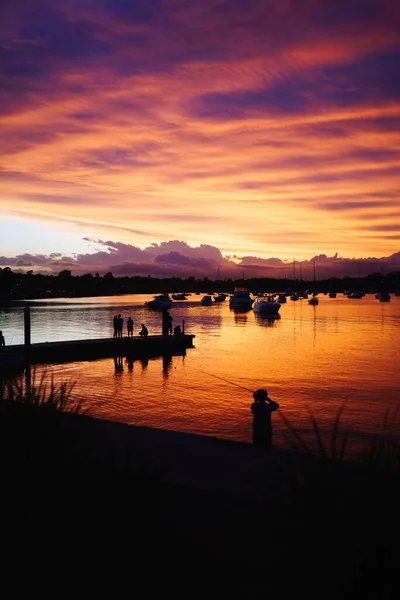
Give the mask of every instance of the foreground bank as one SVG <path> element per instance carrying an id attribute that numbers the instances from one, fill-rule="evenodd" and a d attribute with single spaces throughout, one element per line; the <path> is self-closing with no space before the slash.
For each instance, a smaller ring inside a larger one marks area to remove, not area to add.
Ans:
<path id="1" fill-rule="evenodd" d="M 8 540 L 17 540 L 28 563 L 38 558 L 32 550 L 39 542 L 48 549 L 46 560 L 55 561 L 57 568 L 79 564 L 82 571 L 94 569 L 103 575 L 128 568 L 136 586 L 143 585 L 163 593 L 190 590 L 232 593 L 274 592 L 340 598 L 369 593 L 367 597 L 395 597 L 399 561 L 397 512 L 400 495 L 398 476 L 339 462 L 276 450 L 263 454 L 250 445 L 199 436 L 114 423 L 80 415 L 38 410 L 31 406 L 19 407 L 4 401 L 1 405 L 2 530 Z"/>

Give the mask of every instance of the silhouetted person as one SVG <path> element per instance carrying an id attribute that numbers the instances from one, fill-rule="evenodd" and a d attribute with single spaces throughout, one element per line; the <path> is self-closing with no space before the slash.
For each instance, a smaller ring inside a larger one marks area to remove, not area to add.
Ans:
<path id="1" fill-rule="evenodd" d="M 3 334 L 1 330 L 0 331 L 0 349 L 4 348 L 5 346 L 5 339 Z"/>
<path id="2" fill-rule="evenodd" d="M 268 397 L 267 390 L 263 389 L 260 389 L 253 393 L 254 402 L 251 405 L 251 411 L 253 415 L 253 442 L 256 447 L 270 449 L 272 441 L 272 432 L 271 413 L 279 408 L 279 404 L 275 402 Z"/>
<path id="3" fill-rule="evenodd" d="M 144 323 L 143 325 L 142 323 L 141 328 L 141 329 L 139 333 L 139 336 L 143 337 L 147 337 L 148 335 L 148 330 Z"/>
<path id="4" fill-rule="evenodd" d="M 129 317 L 127 321 L 127 333 L 128 337 L 132 337 L 133 335 L 133 321 L 131 317 Z"/>
<path id="5" fill-rule="evenodd" d="M 118 315 L 114 315 L 113 320 L 113 324 L 114 330 L 113 337 L 116 338 L 118 337 Z"/>
<path id="6" fill-rule="evenodd" d="M 174 335 L 181 335 L 182 333 L 182 331 L 180 325 L 177 325 L 174 329 Z"/>
<path id="7" fill-rule="evenodd" d="M 173 318 L 170 314 L 168 310 L 164 308 L 162 312 L 162 335 L 166 335 L 171 334 L 172 336 L 172 324 Z"/>
<path id="8" fill-rule="evenodd" d="M 118 338 L 122 338 L 123 334 L 123 319 L 121 316 L 121 314 L 118 314 L 117 321 L 117 336 Z"/>

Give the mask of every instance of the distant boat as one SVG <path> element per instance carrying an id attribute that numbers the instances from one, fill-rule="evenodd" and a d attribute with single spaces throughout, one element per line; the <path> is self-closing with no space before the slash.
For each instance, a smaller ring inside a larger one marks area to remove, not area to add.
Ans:
<path id="1" fill-rule="evenodd" d="M 222 302 L 226 300 L 227 294 L 223 293 L 221 293 L 214 296 L 214 301 L 217 302 Z"/>
<path id="2" fill-rule="evenodd" d="M 172 294 L 172 299 L 175 300 L 181 301 L 182 300 L 186 300 L 187 298 L 187 296 L 185 294 L 181 293 L 179 294 Z"/>
<path id="3" fill-rule="evenodd" d="M 260 297 L 260 296 L 255 299 L 253 308 L 255 313 L 269 315 L 278 313 L 282 305 L 277 301 L 276 301 L 274 296 L 270 296 Z"/>
<path id="4" fill-rule="evenodd" d="M 172 301 L 169 295 L 170 294 L 162 294 L 157 296 L 156 297 L 155 295 L 153 300 L 145 302 L 145 304 L 148 308 L 160 310 L 165 309 L 170 309 L 172 306 Z"/>
<path id="5" fill-rule="evenodd" d="M 336 298 L 337 294 L 336 292 L 329 292 L 329 297 L 332 298 Z"/>
<path id="6" fill-rule="evenodd" d="M 203 306 L 210 306 L 212 303 L 212 296 L 210 295 L 206 295 L 202 297 L 201 301 L 200 301 Z"/>
<path id="7" fill-rule="evenodd" d="M 297 301 L 299 299 L 299 295 L 296 293 L 292 293 L 290 297 L 292 301 Z"/>
<path id="8" fill-rule="evenodd" d="M 308 300 L 308 304 L 313 305 L 318 305 L 319 303 L 318 297 L 314 296 Z"/>
<path id="9" fill-rule="evenodd" d="M 247 289 L 242 287 L 236 287 L 232 296 L 230 296 L 229 304 L 231 308 L 250 309 L 253 304 L 253 300 L 250 295 Z"/>
<path id="10" fill-rule="evenodd" d="M 281 305 L 282 304 L 287 302 L 286 294 L 279 294 L 278 297 L 278 301 Z"/>
<path id="11" fill-rule="evenodd" d="M 361 299 L 365 295 L 364 292 L 357 290 L 356 290 L 348 294 L 348 298 L 353 299 Z"/>
<path id="12" fill-rule="evenodd" d="M 377 296 L 380 302 L 389 302 L 391 299 L 391 297 L 389 293 L 383 292 L 381 294 L 380 292 Z"/>

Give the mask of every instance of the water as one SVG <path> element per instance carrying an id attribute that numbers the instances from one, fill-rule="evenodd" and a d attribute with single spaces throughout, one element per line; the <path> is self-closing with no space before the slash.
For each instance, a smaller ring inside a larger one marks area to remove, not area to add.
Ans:
<path id="1" fill-rule="evenodd" d="M 270 321 L 249 311 L 241 314 L 230 309 L 228 300 L 205 307 L 200 304 L 201 295 L 190 295 L 186 301 L 174 302 L 171 312 L 175 325 L 184 322 L 185 332 L 195 334 L 194 348 L 188 349 L 185 356 L 152 359 L 146 362 L 107 359 L 37 367 L 37 377 L 45 370 L 58 381 L 77 382 L 72 395 L 81 398 L 94 416 L 127 423 L 209 435 L 241 441 L 251 441 L 251 391 L 264 386 L 272 398 L 281 405 L 280 411 L 299 432 L 303 439 L 314 446 L 315 440 L 310 413 L 315 417 L 326 441 L 330 438 L 333 422 L 340 407 L 344 406 L 341 428 L 351 430 L 348 453 L 357 452 L 384 421 L 385 413 L 389 410 L 391 428 L 396 435 L 400 434 L 400 417 L 396 412 L 400 404 L 400 297 L 392 296 L 391 302 L 381 303 L 372 294 L 358 300 L 339 295 L 335 298 L 319 295 L 319 305 L 311 307 L 306 300 L 290 301 L 281 306 L 279 319 Z M 35 342 L 112 337 L 112 317 L 118 312 L 124 317 L 124 336 L 127 318 L 132 316 L 136 335 L 142 322 L 147 324 L 150 334 L 161 334 L 161 313 L 146 308 L 144 302 L 153 297 L 149 295 L 128 295 L 119 297 L 45 300 L 31 302 L 31 342 Z M 11 307 L 0 309 L 0 325 L 8 345 L 24 343 L 23 306 L 17 303 Z M 286 446 L 287 427 L 276 412 L 274 416 L 274 446 Z"/>

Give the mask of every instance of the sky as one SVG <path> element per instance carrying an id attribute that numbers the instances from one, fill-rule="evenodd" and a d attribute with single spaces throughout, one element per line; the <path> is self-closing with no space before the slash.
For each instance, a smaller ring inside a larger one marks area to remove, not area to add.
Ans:
<path id="1" fill-rule="evenodd" d="M 320 276 L 363 276 L 371 272 L 400 271 L 400 2 L 393 0 L 197 0 L 2 0 L 0 7 L 0 267 L 57 273 L 66 268 L 76 273 L 224 278 L 242 276 L 305 276 L 316 265 Z"/>

